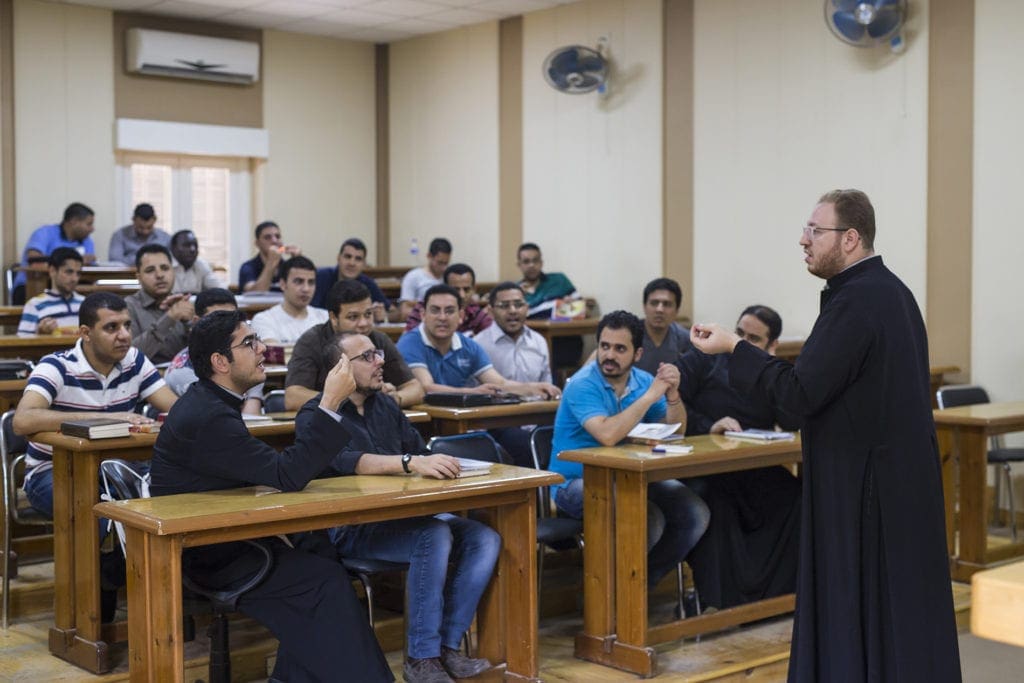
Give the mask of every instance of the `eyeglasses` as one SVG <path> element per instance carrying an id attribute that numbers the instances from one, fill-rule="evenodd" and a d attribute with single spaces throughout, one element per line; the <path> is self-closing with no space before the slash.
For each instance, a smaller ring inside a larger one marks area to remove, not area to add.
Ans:
<path id="1" fill-rule="evenodd" d="M 262 344 L 262 342 L 258 334 L 254 333 L 243 338 L 240 343 L 239 343 L 228 348 L 232 349 L 244 346 L 249 348 L 255 352 L 257 347 Z"/>
<path id="2" fill-rule="evenodd" d="M 383 361 L 385 357 L 385 353 L 383 349 L 374 348 L 357 355 L 349 358 L 353 361 L 360 360 L 368 363 L 372 363 L 376 360 Z"/>
<path id="3" fill-rule="evenodd" d="M 802 228 L 803 237 L 812 240 L 817 238 L 824 232 L 830 231 L 845 232 L 850 228 L 829 228 L 806 226 Z"/>
<path id="4" fill-rule="evenodd" d="M 450 317 L 456 315 L 459 309 L 454 307 L 439 308 L 441 307 L 430 306 L 426 310 L 427 313 L 433 316 L 440 317 Z"/>
<path id="5" fill-rule="evenodd" d="M 520 300 L 514 301 L 507 301 L 494 304 L 494 307 L 502 310 L 506 310 L 510 309 L 517 310 L 525 308 L 528 306 L 527 302 Z"/>

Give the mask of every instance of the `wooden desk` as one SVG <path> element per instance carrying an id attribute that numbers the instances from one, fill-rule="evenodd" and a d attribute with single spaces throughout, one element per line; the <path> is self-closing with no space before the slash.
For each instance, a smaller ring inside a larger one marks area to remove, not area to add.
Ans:
<path id="1" fill-rule="evenodd" d="M 506 679 L 538 681 L 538 610 L 536 560 L 536 488 L 562 480 L 558 474 L 495 464 L 490 475 L 446 481 L 415 477 L 359 476 L 314 480 L 301 492 L 257 495 L 253 488 L 104 503 L 95 506 L 96 515 L 124 522 L 127 531 L 130 681 L 183 681 L 181 552 L 183 548 L 291 532 L 469 509 L 481 509 L 487 522 L 502 536 L 502 547 L 494 577 L 478 609 L 480 655 L 494 662 L 506 662 Z"/>
<path id="2" fill-rule="evenodd" d="M 94 440 L 65 436 L 54 431 L 32 435 L 31 440 L 53 446 L 54 558 L 54 625 L 49 632 L 49 646 L 52 654 L 97 674 L 107 672 L 111 667 L 107 643 L 126 640 L 124 624 L 100 624 L 99 529 L 92 515 L 92 508 L 99 500 L 99 465 L 105 459 L 150 460 L 157 434 L 134 434 L 126 438 Z M 294 422 L 273 422 L 268 424 L 254 424 L 249 427 L 251 433 L 276 448 L 282 448 L 294 442 Z"/>
<path id="3" fill-rule="evenodd" d="M 136 268 L 132 265 L 119 265 L 95 265 L 85 266 L 81 269 L 79 283 L 82 284 L 94 284 L 97 280 L 112 279 L 122 279 L 137 280 L 137 275 Z"/>
<path id="4" fill-rule="evenodd" d="M 362 273 L 374 279 L 391 278 L 401 280 L 407 272 L 419 266 L 366 266 Z"/>
<path id="5" fill-rule="evenodd" d="M 6 334 L 14 334 L 20 321 L 23 306 L 0 306 L 0 328 Z"/>
<path id="6" fill-rule="evenodd" d="M 657 655 L 652 645 L 793 611 L 794 595 L 776 597 L 652 627 L 648 626 L 647 579 L 647 485 L 651 482 L 800 462 L 800 440 L 765 443 L 735 440 L 717 434 L 686 438 L 686 443 L 694 446 L 694 452 L 686 455 L 654 455 L 648 447 L 631 445 L 563 451 L 560 458 L 583 464 L 585 493 L 584 512 L 584 628 L 574 641 L 576 657 L 650 677 L 657 673 Z"/>
<path id="7" fill-rule="evenodd" d="M 27 383 L 27 379 L 17 379 L 13 380 L 0 380 L 0 414 L 16 407 Z"/>
<path id="8" fill-rule="evenodd" d="M 1024 647 L 1024 561 L 993 569 L 977 572 L 972 577 L 971 608 L 971 630 L 975 635 L 1022 647 Z"/>
<path id="9" fill-rule="evenodd" d="M 45 355 L 72 347 L 76 342 L 79 336 L 45 335 L 40 335 L 29 337 L 19 337 L 15 335 L 1 335 L 0 340 L 0 358 L 21 358 L 38 361 Z"/>
<path id="10" fill-rule="evenodd" d="M 386 323 L 376 323 L 374 326 L 375 329 L 387 335 L 392 341 L 397 343 L 398 339 L 405 333 L 405 322 L 394 323 L 388 322 Z"/>
<path id="11" fill-rule="evenodd" d="M 946 498 L 947 538 L 950 542 L 950 557 L 952 579 L 966 582 L 974 572 L 987 568 L 992 563 L 1024 555 L 1024 542 L 1009 543 L 988 549 L 985 498 L 988 441 L 991 436 L 1024 430 L 1024 401 L 966 406 L 933 411 L 936 427 L 940 435 L 951 435 L 952 457 L 943 452 L 943 481 Z M 954 510 L 958 510 L 958 551 L 954 552 L 952 528 Z M 959 500 L 953 498 L 959 480 Z"/>
<path id="12" fill-rule="evenodd" d="M 596 333 L 600 318 L 594 317 L 589 317 L 566 321 L 558 321 L 530 319 L 526 321 L 526 325 L 543 336 L 547 342 L 549 354 L 549 358 L 553 358 L 553 339 L 557 337 L 576 336 L 584 336 Z"/>
<path id="13" fill-rule="evenodd" d="M 452 435 L 465 433 L 472 430 L 501 428 L 534 424 L 541 425 L 552 424 L 559 404 L 559 400 L 546 400 L 544 401 L 526 401 L 516 404 L 460 408 L 434 406 L 423 404 L 413 406 L 414 410 L 426 412 L 433 421 L 435 435 Z"/>

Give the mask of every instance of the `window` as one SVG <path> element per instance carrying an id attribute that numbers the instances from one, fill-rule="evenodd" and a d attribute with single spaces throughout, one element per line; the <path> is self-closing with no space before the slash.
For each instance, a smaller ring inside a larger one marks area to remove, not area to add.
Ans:
<path id="1" fill-rule="evenodd" d="M 119 156 L 119 208 L 123 215 L 118 225 L 129 223 L 134 206 L 143 202 L 153 204 L 157 217 L 157 226 L 171 233 L 188 228 L 196 234 L 200 247 L 200 256 L 222 273 L 225 284 L 231 281 L 249 247 L 249 240 L 239 239 L 232 243 L 231 234 L 248 236 L 249 232 L 252 185 L 248 160 L 235 157 L 226 158 L 122 152 Z"/>

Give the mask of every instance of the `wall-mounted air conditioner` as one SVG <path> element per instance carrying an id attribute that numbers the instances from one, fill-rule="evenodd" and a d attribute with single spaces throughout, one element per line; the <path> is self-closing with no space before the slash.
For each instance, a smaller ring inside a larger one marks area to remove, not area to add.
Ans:
<path id="1" fill-rule="evenodd" d="M 246 84 L 250 84 L 259 80 L 260 45 L 254 42 L 145 29 L 133 28 L 126 31 L 126 67 L 129 73 L 135 73 Z"/>

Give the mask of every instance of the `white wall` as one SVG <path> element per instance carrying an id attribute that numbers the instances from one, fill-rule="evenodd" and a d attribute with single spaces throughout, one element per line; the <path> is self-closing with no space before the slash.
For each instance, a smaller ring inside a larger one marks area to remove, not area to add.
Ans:
<path id="1" fill-rule="evenodd" d="M 498 22 L 489 22 L 391 44 L 390 54 L 389 111 L 390 120 L 391 264 L 396 265 L 422 265 L 431 238 L 448 237 L 453 243 L 452 261 L 471 264 L 482 282 L 497 279 L 498 204 Z M 410 254 L 411 239 L 416 238 L 421 253 L 417 256 Z"/>
<path id="2" fill-rule="evenodd" d="M 832 188 L 855 187 L 866 191 L 875 205 L 878 228 L 876 250 L 913 291 L 923 311 L 926 284 L 927 72 L 926 3 L 916 3 L 905 54 L 894 56 L 884 49 L 866 50 L 846 46 L 833 37 L 822 21 L 821 3 L 790 0 L 697 0 L 695 8 L 695 209 L 694 290 L 695 319 L 732 323 L 743 306 L 757 302 L 778 308 L 784 322 L 784 336 L 808 334 L 816 316 L 822 282 L 806 273 L 797 240 L 818 196 Z M 667 188 L 671 193 L 689 188 Z"/>
<path id="3" fill-rule="evenodd" d="M 1024 47 L 1019 39 L 1024 22 L 1024 4 L 989 0 L 977 0 L 975 46 L 974 191 L 972 289 L 972 381 L 986 387 L 994 401 L 1024 400 L 1024 346 L 1020 341 L 1024 332 L 1024 301 L 1019 283 L 1019 273 L 1024 263 L 1024 244 L 1018 200 L 1024 183 L 1024 173 L 1020 161 L 1024 153 L 1024 141 L 1020 134 L 1021 121 L 1024 117 L 1024 92 L 1015 85 L 1024 81 Z"/>
<path id="4" fill-rule="evenodd" d="M 619 308 L 640 311 L 642 286 L 661 271 L 662 233 L 662 20 L 661 0 L 592 0 L 525 15 L 523 32 L 524 240 L 536 242 L 542 247 L 546 270 L 566 272 L 582 294 L 597 297 L 603 313 Z M 614 67 L 607 100 L 597 94 L 571 95 L 556 92 L 542 79 L 543 59 L 555 48 L 573 44 L 595 46 L 599 38 L 606 35 Z"/>
<path id="5" fill-rule="evenodd" d="M 335 265 L 340 243 L 349 237 L 359 237 L 367 243 L 370 262 L 376 262 L 376 191 L 374 45 L 299 34 L 265 30 L 263 42 L 264 106 L 264 126 L 270 133 L 270 157 L 262 172 L 262 205 L 256 207 L 255 222 L 270 219 L 280 223 L 285 241 L 297 243 L 318 266 Z M 252 243 L 251 232 L 242 239 Z"/>
<path id="6" fill-rule="evenodd" d="M 32 231 L 41 224 L 59 222 L 66 204 L 81 200 L 96 212 L 94 237 L 99 258 L 105 257 L 111 232 L 119 226 L 115 210 L 113 131 L 114 114 L 112 13 L 108 10 L 30 0 L 16 0 L 14 7 L 14 77 L 16 205 L 17 244 L 20 252 Z"/>

